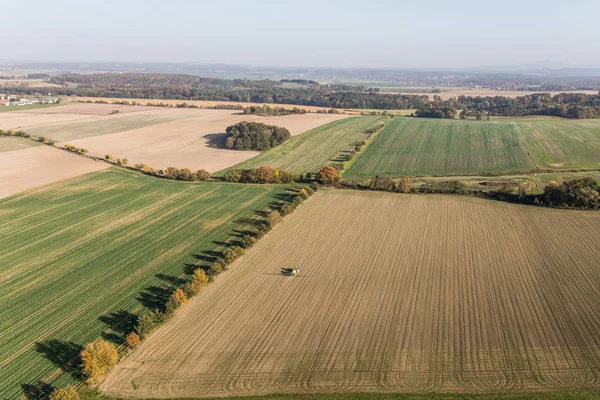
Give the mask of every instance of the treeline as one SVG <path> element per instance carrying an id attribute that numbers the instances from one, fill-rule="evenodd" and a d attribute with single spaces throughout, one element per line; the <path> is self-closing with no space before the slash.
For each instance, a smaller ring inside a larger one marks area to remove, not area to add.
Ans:
<path id="1" fill-rule="evenodd" d="M 276 183 L 292 183 L 294 180 L 294 176 L 289 172 L 285 170 L 274 169 L 267 166 L 263 166 L 253 169 L 230 169 L 226 171 L 224 178 L 226 181 L 236 183 L 253 183 L 257 184 Z"/>
<path id="2" fill-rule="evenodd" d="M 555 181 L 551 181 L 545 188 L 543 193 L 540 197 L 540 204 L 549 206 L 575 208 L 594 209 L 600 208 L 600 183 L 590 178 L 583 178 L 564 182 L 560 184 Z"/>
<path id="3" fill-rule="evenodd" d="M 280 82 L 283 83 L 294 83 L 304 85 L 319 85 L 319 82 L 313 80 L 299 79 L 281 79 Z"/>
<path id="4" fill-rule="evenodd" d="M 480 119 L 484 116 L 516 116 L 539 115 L 576 119 L 585 119 L 600 118 L 600 95 L 594 95 L 565 93 L 552 96 L 547 93 L 539 93 L 512 98 L 502 96 L 488 97 L 479 97 L 461 96 L 444 101 L 440 100 L 425 104 L 415 112 L 415 116 L 430 118 L 454 118 L 460 112 L 461 118 L 475 117 Z"/>
<path id="5" fill-rule="evenodd" d="M 278 146 L 291 138 L 291 134 L 286 128 L 254 122 L 241 122 L 226 128 L 227 137 L 225 143 L 226 148 L 237 150 L 251 150 L 264 151 Z"/>
<path id="6" fill-rule="evenodd" d="M 297 114 L 306 114 L 307 110 L 294 107 L 293 109 L 289 109 L 281 107 L 270 107 L 266 105 L 261 106 L 248 106 L 243 109 L 243 114 L 257 115 L 264 116 L 279 116 Z"/>

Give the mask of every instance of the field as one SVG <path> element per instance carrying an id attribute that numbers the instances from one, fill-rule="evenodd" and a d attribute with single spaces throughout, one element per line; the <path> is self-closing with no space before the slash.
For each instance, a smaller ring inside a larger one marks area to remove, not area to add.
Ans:
<path id="1" fill-rule="evenodd" d="M 339 157 L 354 148 L 357 143 L 362 141 L 366 136 L 365 131 L 383 121 L 382 117 L 352 117 L 347 119 L 330 123 L 312 130 L 290 140 L 277 148 L 264 152 L 257 156 L 235 166 L 235 168 L 253 168 L 265 165 L 275 168 L 284 169 L 296 174 L 310 172 L 315 172 L 322 166 L 339 162 Z"/>
<path id="2" fill-rule="evenodd" d="M 185 271 L 202 262 L 203 252 L 216 249 L 219 244 L 232 238 L 233 228 L 241 228 L 257 217 L 256 212 L 265 209 L 288 189 L 283 186 L 246 186 L 211 183 L 193 184 L 161 180 L 117 169 L 111 169 L 44 187 L 0 201 L 0 241 L 2 248 L 0 255 L 0 355 L 0 392 L 3 398 L 15 398 L 22 384 L 30 384 L 39 379 L 55 377 L 57 385 L 74 380 L 70 373 L 60 374 L 56 366 L 74 358 L 83 345 L 104 333 L 105 337 L 121 336 L 131 329 L 127 322 L 131 312 L 139 311 L 143 305 L 151 306 L 164 296 L 166 288 L 183 276 Z"/>
<path id="3" fill-rule="evenodd" d="M 109 164 L 94 161 L 81 157 L 44 145 L 8 151 L 0 152 L 0 199 L 36 187 L 91 172 L 108 168 Z M 0 140 L 0 147 L 8 137 L 3 137 Z M 36 142 L 30 141 L 34 146 Z"/>
<path id="4" fill-rule="evenodd" d="M 377 175 L 387 175 L 391 176 L 439 174 L 458 175 L 464 174 L 526 172 L 537 169 L 600 168 L 600 121 L 573 121 L 544 118 L 501 119 L 489 121 L 468 121 L 403 118 L 397 118 L 389 123 L 343 173 L 346 178 L 367 178 Z"/>
<path id="5" fill-rule="evenodd" d="M 0 113 L 13 112 L 20 112 L 32 110 L 37 109 L 47 110 L 53 107 L 59 106 L 59 104 L 29 104 L 31 105 L 13 106 L 0 106 Z"/>
<path id="6" fill-rule="evenodd" d="M 23 149 L 31 147 L 39 146 L 40 143 L 25 138 L 12 136 L 10 137 L 6 136 L 2 136 L 0 139 L 0 153 L 10 151 Z"/>
<path id="7" fill-rule="evenodd" d="M 262 395 L 272 393 L 390 392 L 494 392 L 599 388 L 600 382 L 600 278 L 599 260 L 600 217 L 598 213 L 545 209 L 465 197 L 325 190 L 319 192 L 261 241 L 117 367 L 101 387 L 102 394 L 118 397 L 158 398 Z M 282 276 L 279 269 L 298 265 L 302 269 L 299 277 Z"/>

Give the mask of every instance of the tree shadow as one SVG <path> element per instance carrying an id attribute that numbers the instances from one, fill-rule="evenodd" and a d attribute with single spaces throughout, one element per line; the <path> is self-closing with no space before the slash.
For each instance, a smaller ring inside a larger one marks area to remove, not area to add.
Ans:
<path id="1" fill-rule="evenodd" d="M 158 309 L 163 310 L 170 295 L 172 291 L 167 288 L 155 286 L 150 286 L 143 291 L 136 299 L 145 307 L 149 309 Z"/>
<path id="2" fill-rule="evenodd" d="M 56 339 L 49 339 L 35 344 L 37 352 L 41 353 L 44 357 L 53 363 L 57 367 L 61 368 L 66 372 L 70 374 L 77 379 L 82 378 L 78 366 L 80 353 L 83 349 L 82 346 L 70 341 L 63 341 Z"/>
<path id="3" fill-rule="evenodd" d="M 182 278 L 170 275 L 161 274 L 157 274 L 156 277 L 174 286 L 180 286 L 186 283 L 187 281 L 188 280 Z"/>
<path id="4" fill-rule="evenodd" d="M 54 388 L 49 384 L 40 380 L 33 384 L 21 384 L 21 388 L 26 399 L 29 400 L 48 400 Z"/>
<path id="5" fill-rule="evenodd" d="M 126 337 L 130 332 L 134 331 L 138 321 L 138 317 L 134 314 L 125 310 L 121 310 L 99 317 L 98 319 L 105 324 L 112 332 L 109 333 L 105 332 L 102 334 L 103 338 L 116 344 L 121 344 L 125 341 Z"/>
<path id="6" fill-rule="evenodd" d="M 207 139 L 208 147 L 212 148 L 225 149 L 226 149 L 225 143 L 227 138 L 227 134 L 225 133 L 213 133 L 211 134 L 207 134 L 202 137 L 206 139 Z"/>

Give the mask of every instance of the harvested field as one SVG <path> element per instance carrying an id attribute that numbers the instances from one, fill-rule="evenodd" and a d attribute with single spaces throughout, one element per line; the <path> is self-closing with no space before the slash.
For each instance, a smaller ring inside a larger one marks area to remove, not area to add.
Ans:
<path id="1" fill-rule="evenodd" d="M 80 120 L 85 120 L 88 116 L 76 114 L 33 114 L 32 112 L 22 113 L 13 112 L 9 113 L 0 114 L 0 129 L 21 129 L 29 131 L 32 128 L 39 126 L 44 126 L 49 124 L 64 123 Z"/>
<path id="2" fill-rule="evenodd" d="M 58 367 L 75 358 L 85 344 L 100 337 L 119 343 L 132 329 L 135 318 L 131 313 L 139 312 L 143 306 L 152 307 L 163 301 L 186 271 L 202 264 L 211 250 L 217 250 L 220 243 L 233 239 L 233 228 L 244 229 L 258 217 L 256 213 L 286 194 L 288 187 L 264 185 L 230 185 L 214 183 L 193 184 L 161 180 L 115 168 L 47 186 L 0 201 L 0 355 L 0 392 L 3 399 L 17 399 L 22 396 L 21 385 L 30 385 L 41 379 L 58 386 L 75 381 L 77 366 L 73 365 L 62 374 Z"/>
<path id="3" fill-rule="evenodd" d="M 10 136 L 11 137 L 5 136 L 0 136 L 0 153 L 10 151 L 23 149 L 31 147 L 39 146 L 41 144 L 32 140 L 20 137 Z"/>
<path id="4" fill-rule="evenodd" d="M 376 126 L 385 119 L 379 117 L 353 117 L 345 120 L 333 122 L 314 129 L 298 137 L 292 139 L 278 147 L 262 153 L 258 156 L 235 166 L 235 168 L 254 168 L 266 165 L 274 168 L 285 169 L 296 174 L 310 172 L 314 174 L 321 166 L 342 162 L 342 156 L 351 150 L 366 137 L 365 131 Z"/>
<path id="5" fill-rule="evenodd" d="M 143 106 L 133 106 L 110 104 L 100 104 L 96 103 L 92 104 L 86 103 L 69 103 L 65 104 L 63 103 L 59 109 L 40 109 L 30 111 L 33 113 L 42 113 L 46 114 L 57 113 L 82 114 L 87 115 L 106 115 L 115 110 L 119 111 L 119 113 L 127 113 L 147 110 L 147 108 Z"/>
<path id="6" fill-rule="evenodd" d="M 546 209 L 456 196 L 414 195 L 330 190 L 319 192 L 267 236 L 122 362 L 100 388 L 105 395 L 117 397 L 158 398 L 259 395 L 270 393 L 385 392 L 475 392 L 598 388 L 600 384 L 600 223 L 599 213 Z M 296 265 L 302 267 L 299 277 L 282 276 L 279 270 Z"/>
<path id="7" fill-rule="evenodd" d="M 89 172 L 102 170 L 109 166 L 103 162 L 97 162 L 62 151 L 44 145 L 17 150 L 2 152 L 0 158 L 0 199 L 28 189 L 84 174 Z M 2 144 L 4 138 L 0 138 L 0 147 Z"/>
<path id="8" fill-rule="evenodd" d="M 272 107 L 280 107 L 288 109 L 299 108 L 309 111 L 316 111 L 318 110 L 327 111 L 331 109 L 327 107 L 310 106 L 287 104 L 257 103 L 223 101 L 184 100 L 162 99 L 119 98 L 105 98 L 72 96 L 74 97 L 62 97 L 70 101 L 98 101 L 96 100 L 106 101 L 110 103 L 117 102 L 127 101 L 145 105 L 149 103 L 156 104 L 162 103 L 174 106 L 184 103 L 191 105 L 195 105 L 200 108 L 207 108 L 222 105 L 239 105 L 243 107 L 261 105 L 266 104 Z"/>
<path id="9" fill-rule="evenodd" d="M 346 178 L 368 178 L 377 175 L 387 175 L 392 176 L 441 174 L 462 175 L 489 173 L 527 172 L 537 169 L 600 168 L 600 121 L 573 121 L 547 118 L 482 121 L 466 121 L 411 118 L 397 118 L 390 122 L 355 159 L 343 173 Z"/>
<path id="10" fill-rule="evenodd" d="M 58 142 L 73 141 L 78 139 L 115 133 L 150 126 L 163 124 L 175 120 L 188 117 L 174 113 L 172 114 L 162 114 L 151 111 L 120 114 L 91 118 L 89 117 L 83 121 L 69 122 L 62 124 L 56 124 L 33 127 L 28 129 L 27 132 L 35 136 L 44 136 L 52 139 Z"/>
<path id="11" fill-rule="evenodd" d="M 225 132 L 226 127 L 241 121 L 256 121 L 286 127 L 294 136 L 326 123 L 348 117 L 343 115 L 318 114 L 293 115 L 274 117 L 264 117 L 247 115 L 225 110 L 165 109 L 160 108 L 149 112 L 158 115 L 165 115 L 171 118 L 178 116 L 178 120 L 137 129 L 133 129 L 114 134 L 79 140 L 69 142 L 75 145 L 88 148 L 92 155 L 102 157 L 106 154 L 112 154 L 116 157 L 127 158 L 130 165 L 136 163 L 145 163 L 157 169 L 172 166 L 180 168 L 203 169 L 213 172 L 224 169 L 260 154 L 254 151 L 233 151 L 224 148 Z M 90 128 L 93 133 L 98 131 Z"/>

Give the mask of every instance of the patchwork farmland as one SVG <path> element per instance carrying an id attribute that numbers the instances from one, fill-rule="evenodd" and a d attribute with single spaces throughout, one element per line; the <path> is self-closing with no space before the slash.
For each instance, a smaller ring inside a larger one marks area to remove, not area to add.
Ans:
<path id="1" fill-rule="evenodd" d="M 586 168 L 600 168 L 600 123 L 596 121 L 569 121 L 553 119 L 501 119 L 490 121 L 465 121 L 410 118 L 396 118 L 389 123 L 356 158 L 343 173 L 343 177 L 364 179 L 379 175 L 386 175 L 395 177 L 408 175 L 412 176 L 436 174 L 465 175 L 489 173 L 529 172 L 537 169 Z"/>
<path id="2" fill-rule="evenodd" d="M 236 165 L 235 168 L 255 168 L 265 165 L 275 168 L 284 169 L 296 174 L 318 171 L 320 167 L 343 161 L 343 156 L 350 152 L 359 143 L 366 137 L 365 131 L 382 122 L 385 118 L 377 117 L 352 117 L 347 119 L 330 123 L 312 130 L 292 139 L 278 147 L 262 153 L 258 156 Z"/>
<path id="3" fill-rule="evenodd" d="M 130 330 L 131 313 L 140 311 L 143 306 L 152 306 L 189 269 L 203 262 L 203 252 L 217 249 L 219 244 L 233 238 L 233 228 L 242 229 L 258 217 L 256 212 L 267 208 L 288 190 L 286 186 L 256 185 L 231 185 L 215 183 L 193 184 L 161 180 L 114 168 L 31 190 L 22 194 L 0 200 L 0 303 L 0 392 L 2 398 L 19 398 L 22 384 L 33 384 L 40 379 L 59 386 L 78 378 L 77 365 L 71 365 L 64 374 L 57 369 L 76 357 L 83 345 L 99 337 L 120 338 Z M 45 147 L 49 152 L 64 153 Z"/>
<path id="4" fill-rule="evenodd" d="M 600 215 L 596 213 L 536 208 L 467 197 L 326 190 L 317 193 L 261 241 L 118 366 L 101 387 L 102 394 L 117 397 L 162 398 L 218 397 L 275 393 L 384 392 L 495 392 L 596 388 L 600 387 L 600 268 Z M 299 265 L 302 270 L 299 277 L 281 276 L 280 269 Z"/>

